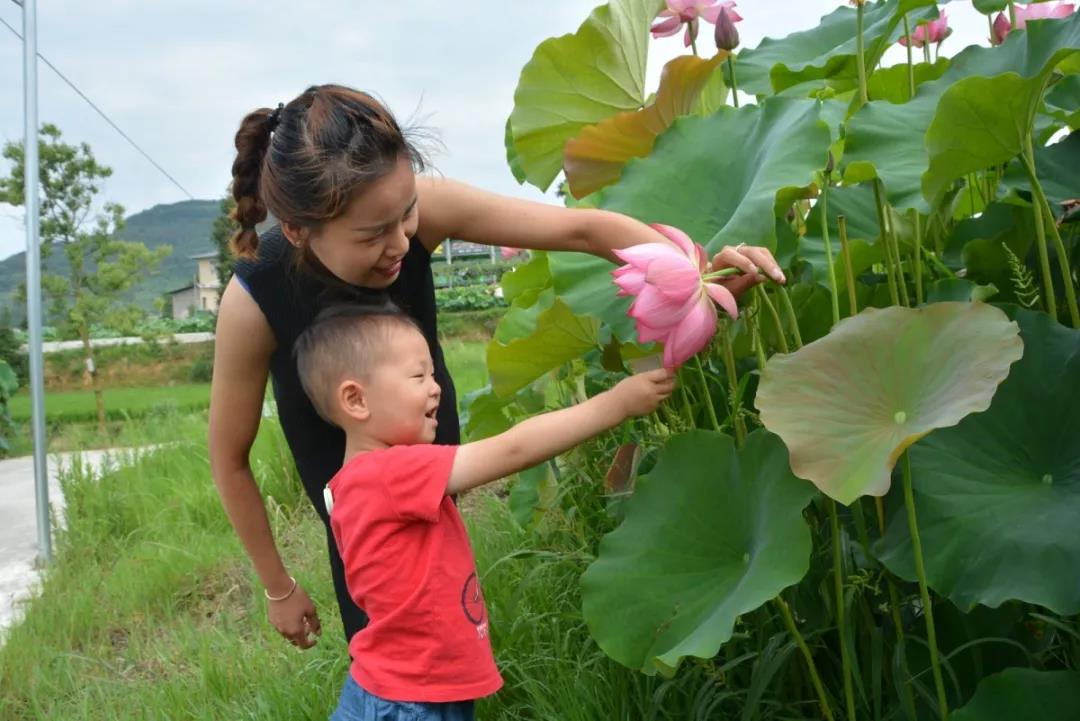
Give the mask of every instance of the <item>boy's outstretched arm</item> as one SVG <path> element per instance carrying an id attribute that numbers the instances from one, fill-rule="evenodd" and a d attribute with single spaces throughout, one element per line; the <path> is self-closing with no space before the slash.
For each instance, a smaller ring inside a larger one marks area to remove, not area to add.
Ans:
<path id="1" fill-rule="evenodd" d="M 650 414 L 673 391 L 675 382 L 673 373 L 663 368 L 638 374 L 625 379 L 612 388 L 574 406 L 533 417 L 496 436 L 461 446 L 457 451 L 447 487 L 447 494 L 455 494 L 504 477 L 552 458 L 632 417 Z"/>

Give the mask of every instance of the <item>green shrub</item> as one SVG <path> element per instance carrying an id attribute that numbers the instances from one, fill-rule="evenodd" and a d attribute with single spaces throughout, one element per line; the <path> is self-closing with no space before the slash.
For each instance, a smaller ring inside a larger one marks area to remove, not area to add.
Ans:
<path id="1" fill-rule="evenodd" d="M 474 285 L 461 287 L 437 289 L 435 293 L 437 306 L 441 312 L 449 312 L 486 309 L 506 306 L 505 300 L 495 296 L 493 287 Z"/>

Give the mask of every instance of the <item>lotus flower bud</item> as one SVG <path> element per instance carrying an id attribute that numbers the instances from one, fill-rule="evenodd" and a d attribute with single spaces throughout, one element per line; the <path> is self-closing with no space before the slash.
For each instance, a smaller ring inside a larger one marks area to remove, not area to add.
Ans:
<path id="1" fill-rule="evenodd" d="M 718 50 L 729 51 L 733 50 L 738 46 L 740 41 L 738 32 L 733 19 L 726 8 L 721 8 L 718 14 L 714 32 L 714 38 Z"/>
<path id="2" fill-rule="evenodd" d="M 990 40 L 993 45 L 999 45 L 1003 43 L 1011 28 L 1011 24 L 1007 17 L 1003 13 L 999 13 L 995 19 L 992 26 L 992 36 Z"/>

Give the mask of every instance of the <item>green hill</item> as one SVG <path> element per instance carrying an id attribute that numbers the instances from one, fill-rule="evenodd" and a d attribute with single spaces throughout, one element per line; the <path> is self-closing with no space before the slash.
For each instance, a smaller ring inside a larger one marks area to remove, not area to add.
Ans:
<path id="1" fill-rule="evenodd" d="M 167 244 L 173 247 L 171 255 L 164 260 L 156 273 L 147 277 L 135 290 L 134 300 L 148 310 L 153 308 L 153 301 L 163 293 L 189 284 L 195 272 L 195 264 L 188 256 L 211 250 L 210 234 L 213 222 L 219 211 L 219 200 L 193 200 L 156 206 L 128 217 L 125 229 L 119 234 L 121 239 L 142 242 L 152 249 Z M 13 298 L 16 288 L 25 280 L 25 251 L 0 261 L 0 306 L 11 307 L 13 321 L 25 316 L 24 307 Z M 62 252 L 52 252 L 48 262 L 48 271 L 66 275 L 67 263 Z"/>

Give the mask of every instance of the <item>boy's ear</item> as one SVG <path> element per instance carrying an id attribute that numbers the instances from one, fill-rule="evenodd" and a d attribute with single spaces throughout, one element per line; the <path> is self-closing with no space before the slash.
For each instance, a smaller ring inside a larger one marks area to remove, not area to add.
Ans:
<path id="1" fill-rule="evenodd" d="M 300 247 L 307 240 L 308 234 L 308 229 L 282 220 L 280 223 L 283 233 L 291 245 L 295 247 Z"/>
<path id="2" fill-rule="evenodd" d="M 370 418 L 371 412 L 367 401 L 366 392 L 362 384 L 354 379 L 346 379 L 341 382 L 337 388 L 335 397 L 340 411 L 353 420 L 363 422 Z"/>

